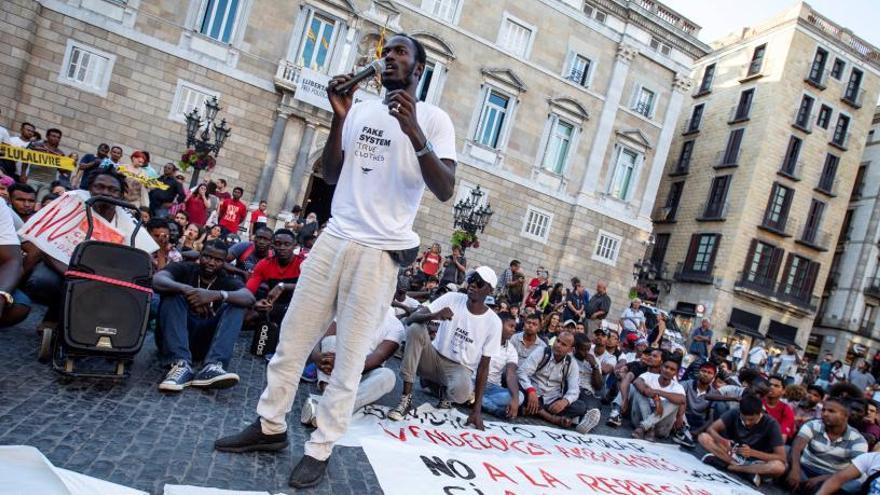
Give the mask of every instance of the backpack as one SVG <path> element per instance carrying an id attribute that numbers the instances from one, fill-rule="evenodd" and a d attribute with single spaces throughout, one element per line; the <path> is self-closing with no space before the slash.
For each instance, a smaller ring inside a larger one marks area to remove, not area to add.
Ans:
<path id="1" fill-rule="evenodd" d="M 567 378 L 570 370 L 572 358 L 570 354 L 567 354 L 564 359 L 563 370 L 562 374 L 563 378 L 562 383 L 562 395 L 564 396 L 568 390 L 568 382 Z M 552 349 L 549 345 L 544 348 L 544 354 L 536 369 L 537 372 L 544 368 L 549 362 L 552 357 Z"/>

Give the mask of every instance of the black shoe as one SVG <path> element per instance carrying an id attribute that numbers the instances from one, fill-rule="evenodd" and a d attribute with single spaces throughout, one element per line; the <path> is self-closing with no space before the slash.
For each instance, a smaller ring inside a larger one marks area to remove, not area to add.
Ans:
<path id="1" fill-rule="evenodd" d="M 239 382 L 239 377 L 237 374 L 225 371 L 220 363 L 209 363 L 203 367 L 191 382 L 191 386 L 196 387 L 212 388 L 219 389 L 232 387 Z"/>
<path id="2" fill-rule="evenodd" d="M 287 433 L 267 435 L 262 432 L 260 420 L 259 417 L 255 422 L 247 427 L 241 433 L 216 440 L 214 446 L 217 451 L 240 453 L 254 451 L 278 451 L 287 448 L 288 444 Z"/>
<path id="3" fill-rule="evenodd" d="M 305 454 L 294 468 L 289 479 L 289 486 L 296 488 L 307 488 L 317 486 L 322 481 L 328 464 L 328 460 L 321 461 Z"/>
<path id="4" fill-rule="evenodd" d="M 688 429 L 683 427 L 673 433 L 672 438 L 674 442 L 678 444 L 687 449 L 694 449 L 696 445 L 690 432 Z"/>
<path id="5" fill-rule="evenodd" d="M 722 471 L 727 470 L 728 466 L 725 462 L 716 456 L 712 454 L 707 454 L 702 457 L 701 461 L 704 463 Z"/>

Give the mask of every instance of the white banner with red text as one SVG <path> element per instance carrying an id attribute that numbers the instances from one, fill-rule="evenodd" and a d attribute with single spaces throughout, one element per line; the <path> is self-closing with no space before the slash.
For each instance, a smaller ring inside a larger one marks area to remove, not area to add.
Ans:
<path id="1" fill-rule="evenodd" d="M 582 435 L 573 431 L 540 426 L 486 421 L 484 432 L 465 424 L 467 416 L 454 410 L 438 410 L 425 405 L 401 422 L 385 420 L 386 407 L 370 406 L 358 412 L 340 445 L 362 446 L 386 495 L 409 495 L 417 491 L 421 495 L 506 495 L 539 494 L 690 495 L 742 495 L 758 493 L 741 480 L 704 464 L 694 456 L 671 445 L 596 435 Z"/>

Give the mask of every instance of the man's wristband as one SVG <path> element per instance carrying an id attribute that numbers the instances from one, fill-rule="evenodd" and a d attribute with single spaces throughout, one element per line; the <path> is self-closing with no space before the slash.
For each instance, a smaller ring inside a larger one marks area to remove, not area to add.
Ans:
<path id="1" fill-rule="evenodd" d="M 526 394 L 535 393 L 536 391 L 537 390 L 533 387 L 530 387 L 526 389 Z"/>

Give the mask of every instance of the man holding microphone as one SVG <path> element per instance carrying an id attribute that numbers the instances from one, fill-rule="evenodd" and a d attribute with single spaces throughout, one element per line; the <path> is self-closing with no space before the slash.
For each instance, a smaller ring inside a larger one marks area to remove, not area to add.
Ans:
<path id="1" fill-rule="evenodd" d="M 343 435 L 349 424 L 357 390 L 372 337 L 395 290 L 399 266 L 413 263 L 421 240 L 411 229 L 426 185 L 441 202 L 453 196 L 456 159 L 454 127 L 448 115 L 438 107 L 416 100 L 415 92 L 426 61 L 424 47 L 412 37 L 402 34 L 391 37 L 383 48 L 382 84 L 387 90 L 385 101 L 371 100 L 353 104 L 352 89 L 346 83 L 362 75 L 339 75 L 328 83 L 328 94 L 334 115 L 321 161 L 324 180 L 336 185 L 330 221 L 303 264 L 301 276 L 282 325 L 279 346 L 267 369 L 267 385 L 257 405 L 258 420 L 236 435 L 216 440 L 215 449 L 228 452 L 275 451 L 288 447 L 286 417 L 293 403 L 301 373 L 308 357 L 335 315 L 337 323 L 336 366 L 315 414 L 318 427 L 304 447 L 304 456 L 294 468 L 288 484 L 298 489 L 320 484 L 335 442 Z"/>

